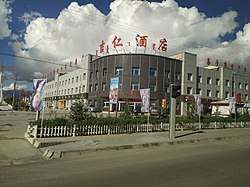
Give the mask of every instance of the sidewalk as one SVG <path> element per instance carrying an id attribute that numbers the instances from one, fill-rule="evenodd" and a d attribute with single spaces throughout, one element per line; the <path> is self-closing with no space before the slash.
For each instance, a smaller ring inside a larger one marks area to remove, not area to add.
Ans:
<path id="1" fill-rule="evenodd" d="M 175 145 L 173 144 L 193 143 L 205 141 L 209 141 L 226 139 L 241 138 L 250 138 L 250 128 L 236 128 L 232 129 L 209 130 L 191 131 L 180 131 L 176 132 L 176 139 L 168 139 L 168 132 L 141 133 L 137 134 L 126 134 L 106 135 L 86 136 L 68 137 L 52 138 L 39 138 L 34 140 L 34 146 L 38 148 L 42 152 L 45 157 L 50 158 L 58 158 L 76 154 L 80 155 L 87 152 L 93 152 L 113 150 L 130 149 L 137 148 L 141 148 L 153 146 L 159 146 L 164 144 Z"/>

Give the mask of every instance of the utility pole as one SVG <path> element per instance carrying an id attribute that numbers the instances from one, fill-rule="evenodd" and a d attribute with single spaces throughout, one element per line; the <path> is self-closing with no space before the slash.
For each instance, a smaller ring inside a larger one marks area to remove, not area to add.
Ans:
<path id="1" fill-rule="evenodd" d="M 12 107 L 12 114 L 15 106 L 15 96 L 16 88 L 17 74 L 18 73 L 14 72 L 15 77 L 14 78 L 14 83 L 13 94 Z"/>
<path id="2" fill-rule="evenodd" d="M 170 116 L 169 133 L 169 137 L 170 139 L 174 139 L 175 137 L 175 126 L 176 110 L 176 97 L 179 97 L 181 94 L 181 87 L 182 86 L 178 85 L 171 84 L 170 87 Z"/>

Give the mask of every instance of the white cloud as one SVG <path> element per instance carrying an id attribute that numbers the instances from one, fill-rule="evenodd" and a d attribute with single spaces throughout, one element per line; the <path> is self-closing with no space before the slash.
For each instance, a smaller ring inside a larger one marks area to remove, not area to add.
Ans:
<path id="1" fill-rule="evenodd" d="M 11 14 L 11 10 L 9 6 L 10 2 L 10 1 L 5 0 L 1 0 L 0 3 L 0 39 L 2 39 L 9 36 L 11 34 L 11 30 L 9 29 L 8 22 L 12 21 L 11 20 L 9 16 Z"/>
<path id="2" fill-rule="evenodd" d="M 152 52 L 152 43 L 159 42 L 160 39 L 164 37 L 168 40 L 168 53 L 166 55 L 186 50 L 189 51 L 197 52 L 200 61 L 204 59 L 208 55 L 221 53 L 224 57 L 235 53 L 241 55 L 236 61 L 244 65 L 245 60 L 249 58 L 247 42 L 249 39 L 250 30 L 247 24 L 242 32 L 237 32 L 237 37 L 235 41 L 225 41 L 221 44 L 220 38 L 226 34 L 235 32 L 237 25 L 235 19 L 238 13 L 234 11 L 228 11 L 217 17 L 208 17 L 195 7 L 188 8 L 179 6 L 174 0 L 167 0 L 160 3 L 154 2 L 127 0 L 115 0 L 110 5 L 110 13 L 107 15 L 102 14 L 98 9 L 91 4 L 80 6 L 76 3 L 72 3 L 66 8 L 62 10 L 58 18 L 46 18 L 40 16 L 30 22 L 26 29 L 23 42 L 13 42 L 12 44 L 16 54 L 28 57 L 41 59 L 51 61 L 62 64 L 69 63 L 69 61 L 88 53 L 95 53 L 103 39 L 109 45 L 110 53 L 116 53 L 111 44 L 114 36 L 121 37 L 124 44 L 131 41 L 132 47 L 127 47 L 126 50 L 131 51 L 136 51 L 135 38 L 137 34 L 149 36 L 147 52 Z M 52 65 L 30 61 L 21 61 L 16 64 L 24 77 L 24 72 L 29 76 L 35 72 L 34 76 L 39 75 L 46 70 L 50 71 L 59 68 Z M 136 49 L 140 52 L 144 52 L 144 50 Z M 121 48 L 119 52 L 124 51 Z M 207 45 L 208 48 L 202 47 Z M 241 54 L 237 52 L 241 50 Z"/>
<path id="3" fill-rule="evenodd" d="M 20 18 L 19 16 L 19 20 L 22 21 L 27 25 L 29 25 L 31 21 L 32 21 L 38 18 L 38 17 L 42 17 L 42 15 L 40 13 L 31 11 L 30 13 L 25 12 Z"/>
<path id="4" fill-rule="evenodd" d="M 28 87 L 28 82 L 20 81 L 22 82 L 17 82 L 16 89 L 17 90 L 26 90 Z M 5 91 L 12 90 L 14 89 L 14 83 L 10 83 L 12 84 L 3 87 L 4 92 Z"/>

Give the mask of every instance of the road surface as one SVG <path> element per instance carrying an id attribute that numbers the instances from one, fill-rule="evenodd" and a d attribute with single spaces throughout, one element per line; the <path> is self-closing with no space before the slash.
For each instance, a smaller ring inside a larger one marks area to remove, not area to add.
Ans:
<path id="1" fill-rule="evenodd" d="M 189 144 L 169 145 L 139 149 L 135 149 L 120 151 L 111 151 L 105 152 L 89 153 L 79 156 L 69 157 L 57 160 L 41 160 L 40 162 L 21 165 L 0 167 L 0 176 L 1 186 L 82 186 L 176 186 L 200 186 L 250 186 L 250 138 L 236 139 Z"/>

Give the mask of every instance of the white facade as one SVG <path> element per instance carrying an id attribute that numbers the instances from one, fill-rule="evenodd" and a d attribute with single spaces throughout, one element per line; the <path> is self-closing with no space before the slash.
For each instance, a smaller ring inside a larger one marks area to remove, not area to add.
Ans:
<path id="1" fill-rule="evenodd" d="M 97 57 L 90 55 L 85 55 L 87 56 L 83 56 L 79 64 L 75 65 L 72 65 L 72 67 L 68 67 L 62 72 L 56 73 L 54 77 L 54 79 L 48 81 L 45 86 L 44 96 L 45 98 L 45 107 L 48 108 L 52 108 L 57 109 L 55 108 L 64 109 L 69 109 L 73 103 L 77 100 L 81 99 L 82 100 L 87 104 L 88 87 L 89 87 L 88 83 L 89 77 L 88 73 L 89 67 L 89 62 L 97 58 Z"/>

